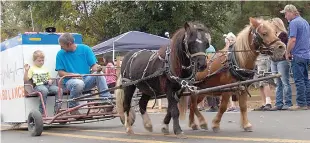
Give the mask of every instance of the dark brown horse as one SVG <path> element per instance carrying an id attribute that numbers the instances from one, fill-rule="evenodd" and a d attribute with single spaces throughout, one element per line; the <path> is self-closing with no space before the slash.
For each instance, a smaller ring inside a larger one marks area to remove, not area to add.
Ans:
<path id="1" fill-rule="evenodd" d="M 116 95 L 116 105 L 121 118 L 125 122 L 126 132 L 129 134 L 133 134 L 132 126 L 134 117 L 130 109 L 131 101 L 135 89 L 138 88 L 142 94 L 141 98 L 139 101 L 140 112 L 142 116 L 144 126 L 148 131 L 152 131 L 152 123 L 146 111 L 147 103 L 151 97 L 155 98 L 160 95 L 166 94 L 168 99 L 168 105 L 167 116 L 164 121 L 167 125 L 170 121 L 171 117 L 173 118 L 174 128 L 174 133 L 177 135 L 182 135 L 183 133 L 179 124 L 179 111 L 177 105 L 180 91 L 181 87 L 180 80 L 188 81 L 191 79 L 195 78 L 196 71 L 204 71 L 206 60 L 205 50 L 209 45 L 208 39 L 206 37 L 208 33 L 207 29 L 202 24 L 196 23 L 185 23 L 184 27 L 177 30 L 172 38 L 169 46 L 161 47 L 158 53 L 155 53 L 151 51 L 143 50 L 129 52 L 124 58 L 121 67 L 121 74 L 118 79 L 116 87 L 120 85 L 125 81 L 132 81 L 142 79 L 154 75 L 154 78 L 142 81 L 134 85 L 127 86 L 115 91 Z"/>
<path id="2" fill-rule="evenodd" d="M 232 51 L 227 54 L 227 52 L 218 52 L 214 57 L 207 61 L 208 67 L 202 72 L 198 72 L 196 75 L 196 79 L 204 80 L 196 85 L 200 88 L 205 88 L 217 86 L 232 83 L 249 79 L 252 79 L 254 73 L 253 71 L 255 64 L 256 59 L 259 53 L 265 53 L 269 54 L 273 56 L 283 55 L 285 51 L 285 44 L 280 41 L 276 35 L 276 33 L 272 26 L 272 24 L 267 21 L 250 18 L 250 25 L 245 27 L 237 36 L 236 43 L 232 46 L 221 51 Z M 200 124 L 200 127 L 204 129 L 208 129 L 207 122 L 199 111 L 197 105 L 203 100 L 205 96 L 210 95 L 217 96 L 221 96 L 221 102 L 219 110 L 216 116 L 213 120 L 213 124 L 212 128 L 214 132 L 218 132 L 220 128 L 220 123 L 223 113 L 226 111 L 230 96 L 232 95 L 232 92 L 215 92 L 196 96 L 190 96 L 190 101 L 189 126 L 194 130 L 198 129 L 194 119 L 194 114 L 197 116 Z M 239 95 L 239 103 L 241 115 L 241 127 L 246 131 L 252 131 L 252 126 L 249 121 L 247 115 L 247 95 L 246 91 L 236 91 L 235 94 Z M 185 110 L 186 105 L 180 105 L 180 111 L 181 117 L 185 115 L 186 108 Z M 281 53 L 277 53 L 273 54 L 274 50 Z"/>

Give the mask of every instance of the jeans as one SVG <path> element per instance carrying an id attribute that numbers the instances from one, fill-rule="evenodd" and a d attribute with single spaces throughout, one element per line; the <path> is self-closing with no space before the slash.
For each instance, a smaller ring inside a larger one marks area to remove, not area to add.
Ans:
<path id="1" fill-rule="evenodd" d="M 66 83 L 66 90 L 67 88 L 70 92 L 69 98 L 71 99 L 77 97 L 82 94 L 83 91 L 85 90 L 89 90 L 97 86 L 99 91 L 100 92 L 104 90 L 108 89 L 108 88 L 105 77 L 103 76 L 86 76 L 88 77 L 84 77 L 83 80 L 79 79 L 69 79 Z M 108 92 L 107 92 L 100 94 L 99 97 L 112 97 L 112 95 Z M 79 105 L 78 104 L 78 103 L 74 101 L 70 102 L 69 103 L 69 108 L 71 108 Z"/>
<path id="2" fill-rule="evenodd" d="M 310 84 L 308 75 L 308 71 L 310 62 L 310 59 L 305 59 L 295 56 L 294 56 L 292 60 L 292 70 L 295 83 L 296 87 L 296 101 L 298 106 L 302 107 L 306 106 L 310 106 Z"/>
<path id="3" fill-rule="evenodd" d="M 58 86 L 53 85 L 49 86 L 51 85 L 37 85 L 39 86 L 35 86 L 34 89 L 36 91 L 40 92 L 42 94 L 45 107 L 46 107 L 46 102 L 48 93 L 49 94 L 55 94 L 55 98 L 59 97 L 57 96 L 58 94 Z M 41 113 L 42 115 L 43 113 L 43 108 L 41 100 L 40 101 L 39 110 Z M 61 89 L 61 93 L 62 95 L 62 91 Z"/>
<path id="4" fill-rule="evenodd" d="M 218 96 L 207 96 L 207 102 L 209 107 L 218 107 L 219 105 L 220 100 Z"/>
<path id="5" fill-rule="evenodd" d="M 275 61 L 277 62 L 272 61 L 271 66 L 271 70 L 273 74 L 281 73 L 281 77 L 275 79 L 276 87 L 276 101 L 275 106 L 279 108 L 281 108 L 285 105 L 289 107 L 293 106 L 292 101 L 292 91 L 291 86 L 289 80 L 290 77 L 289 72 L 290 66 L 288 61 L 285 60 L 281 61 Z M 285 104 L 283 104 L 283 103 L 283 98 L 284 96 Z"/>

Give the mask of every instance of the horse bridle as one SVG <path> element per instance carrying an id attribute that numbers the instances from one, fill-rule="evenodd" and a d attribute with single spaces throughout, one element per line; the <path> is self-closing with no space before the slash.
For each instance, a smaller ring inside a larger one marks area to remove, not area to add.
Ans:
<path id="1" fill-rule="evenodd" d="M 183 42 L 185 47 L 185 51 L 183 51 L 186 55 L 187 57 L 190 61 L 190 65 L 187 67 L 182 65 L 182 69 L 187 69 L 187 70 L 192 68 L 196 68 L 193 66 L 195 66 L 195 62 L 193 62 L 192 58 L 196 57 L 197 56 L 206 56 L 205 52 L 197 52 L 193 54 L 192 55 L 189 51 L 188 42 L 188 36 L 186 31 L 185 30 Z M 199 37 L 198 35 L 196 39 L 195 42 L 202 43 L 202 42 L 198 37 Z"/>
<path id="2" fill-rule="evenodd" d="M 187 56 L 187 57 L 191 59 L 192 58 L 198 56 L 205 56 L 207 55 L 203 52 L 199 52 L 192 54 L 189 52 L 188 42 L 188 38 L 186 30 L 185 33 L 184 37 L 183 42 L 185 46 L 185 53 Z M 196 40 L 195 41 L 199 43 L 203 43 L 202 42 L 200 39 L 196 38 Z M 200 36 L 196 36 L 198 37 Z"/>
<path id="3" fill-rule="evenodd" d="M 169 62 L 170 62 L 169 58 L 171 51 L 170 47 L 168 46 L 166 50 L 165 62 L 165 66 L 167 70 L 168 76 L 173 79 L 178 81 L 183 86 L 185 85 L 182 83 L 187 83 L 188 85 L 188 81 L 192 81 L 192 83 L 195 79 L 195 75 L 197 71 L 195 62 L 191 59 L 197 56 L 205 56 L 207 55 L 203 52 L 199 52 L 192 54 L 189 52 L 188 41 L 188 37 L 186 31 L 184 37 L 183 42 L 185 49 L 185 51 L 183 51 L 186 55 L 187 57 L 190 61 L 190 65 L 187 67 L 181 64 L 182 68 L 183 69 L 187 70 L 191 70 L 192 71 L 190 76 L 185 78 L 175 77 L 177 76 L 172 75 L 171 70 L 170 72 Z M 203 42 L 201 40 L 197 38 L 195 41 L 201 43 Z"/>
<path id="4" fill-rule="evenodd" d="M 268 44 L 264 42 L 260 35 L 258 33 L 259 28 L 264 25 L 262 24 L 260 24 L 256 29 L 252 29 L 251 33 L 253 36 L 253 38 L 252 43 L 255 44 L 255 50 L 261 53 L 266 53 L 271 52 L 271 54 L 273 50 L 271 49 L 273 48 L 269 47 L 278 41 L 280 41 L 280 39 L 278 38 L 273 41 L 269 43 Z M 263 48 L 264 47 L 266 48 Z"/>

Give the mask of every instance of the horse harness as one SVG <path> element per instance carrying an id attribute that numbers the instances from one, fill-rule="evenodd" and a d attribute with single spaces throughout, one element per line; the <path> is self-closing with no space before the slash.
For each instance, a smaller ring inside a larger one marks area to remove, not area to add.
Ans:
<path id="1" fill-rule="evenodd" d="M 239 81 L 243 81 L 251 79 L 254 77 L 256 71 L 254 70 L 250 70 L 241 68 L 236 60 L 235 52 L 249 52 L 247 51 L 235 51 L 235 44 L 233 44 L 229 46 L 227 58 L 225 62 L 226 63 L 224 66 L 213 73 L 208 75 L 205 79 L 213 76 L 222 72 L 229 70 L 229 71 L 234 78 Z M 278 41 L 280 41 L 280 39 L 278 38 L 268 44 L 266 44 L 258 33 L 259 28 L 264 25 L 262 24 L 261 24 L 255 29 L 251 28 L 250 30 L 252 31 L 249 33 L 253 35 L 253 37 L 251 45 L 254 44 L 255 50 L 257 52 L 259 52 L 263 54 L 265 53 L 272 52 L 272 50 L 270 46 L 277 42 Z M 248 50 L 251 51 L 253 50 Z"/>
<path id="2" fill-rule="evenodd" d="M 250 70 L 241 68 L 240 67 L 236 59 L 236 56 L 234 51 L 233 53 L 234 45 L 231 45 L 229 48 L 229 50 L 227 62 L 229 68 L 228 68 L 232 76 L 239 81 L 243 81 L 251 79 L 254 77 L 255 72 L 254 70 Z"/>
<path id="3" fill-rule="evenodd" d="M 229 47 L 229 50 L 227 62 L 229 66 L 229 70 L 233 77 L 239 81 L 243 81 L 251 79 L 253 79 L 254 76 L 256 72 L 255 70 L 242 69 L 238 64 L 238 63 L 236 60 L 234 49 L 235 44 L 234 44 Z M 278 38 L 268 44 L 266 44 L 258 33 L 259 28 L 264 25 L 262 24 L 261 24 L 255 29 L 251 29 L 250 35 L 251 34 L 253 35 L 252 44 L 254 44 L 254 45 L 256 52 L 259 52 L 263 54 L 268 54 L 266 53 L 271 52 L 272 54 L 272 49 L 269 47 L 278 41 L 280 41 L 280 39 Z M 267 48 L 263 48 L 263 46 L 265 47 Z"/>
<path id="4" fill-rule="evenodd" d="M 150 57 L 141 77 L 140 81 L 142 82 L 152 78 L 154 78 L 162 75 L 165 74 L 168 79 L 172 82 L 177 83 L 181 85 L 181 89 L 177 92 L 178 94 L 175 94 L 174 97 L 177 101 L 180 98 L 178 97 L 179 93 L 183 92 L 185 88 L 190 89 L 188 90 L 192 92 L 198 88 L 194 86 L 193 85 L 195 81 L 196 67 L 196 66 L 194 62 L 192 62 L 192 58 L 197 56 L 204 55 L 206 54 L 202 52 L 199 52 L 192 54 L 189 52 L 187 40 L 187 35 L 185 32 L 184 42 L 183 40 L 185 47 L 185 51 L 183 51 L 187 57 L 188 58 L 190 59 L 190 66 L 185 67 L 187 66 L 182 65 L 182 69 L 188 70 L 191 69 L 192 71 L 190 76 L 185 78 L 177 77 L 179 76 L 174 76 L 171 71 L 170 64 L 170 57 L 171 51 L 170 46 L 167 46 L 164 57 L 161 57 L 161 55 L 157 53 L 153 53 Z M 158 70 L 152 74 L 146 77 L 145 76 L 147 70 L 151 61 L 152 61 L 158 57 L 160 61 L 164 61 L 164 67 Z M 139 54 L 147 50 L 140 50 L 136 52 L 129 58 L 129 60 L 130 64 L 126 64 L 125 70 L 122 74 L 123 78 L 124 81 L 129 82 L 128 85 L 134 85 L 138 83 L 140 82 L 135 82 L 134 84 L 130 84 L 131 80 L 127 78 L 124 78 L 126 71 L 128 65 L 130 68 L 133 61 Z M 145 83 L 153 93 L 156 100 L 156 94 L 153 88 L 146 82 Z M 133 78 L 131 76 L 131 72 L 129 70 L 129 78 Z M 202 42 L 198 39 L 196 39 L 196 42 Z"/>
<path id="5" fill-rule="evenodd" d="M 226 63 L 224 66 L 211 74 L 207 75 L 204 79 L 199 81 L 195 81 L 194 75 L 197 73 L 195 65 L 191 63 L 189 67 L 182 66 L 182 69 L 188 69 L 192 66 L 192 73 L 190 77 L 186 78 L 182 78 L 175 76 L 171 73 L 170 66 L 170 56 L 171 50 L 169 45 L 165 52 L 165 57 L 163 58 L 160 54 L 156 53 L 150 56 L 146 67 L 142 75 L 141 79 L 133 81 L 129 79 L 124 77 L 128 65 L 127 63 L 123 75 L 123 81 L 126 81 L 122 85 L 96 93 L 95 95 L 99 95 L 100 93 L 104 93 L 114 89 L 119 89 L 126 86 L 135 85 L 141 82 L 166 74 L 169 80 L 177 83 L 181 85 L 181 89 L 177 92 L 182 92 L 186 87 L 190 92 L 194 92 L 198 88 L 193 85 L 201 82 L 213 76 L 228 70 L 236 80 L 242 81 L 253 78 L 255 71 L 253 70 L 244 69 L 240 68 L 237 61 L 236 62 L 235 52 L 239 52 L 234 50 L 234 44 L 229 47 L 228 55 L 227 56 L 227 60 L 222 63 Z M 281 40 L 279 38 L 275 40 L 268 44 L 266 44 L 258 33 L 258 29 L 264 24 L 260 24 L 256 29 L 251 29 L 251 33 L 253 37 L 251 45 L 254 44 L 256 52 L 272 52 L 270 46 L 276 42 Z M 164 68 L 161 68 L 149 76 L 145 77 L 146 70 L 149 68 L 149 64 L 152 60 L 156 59 L 156 55 L 158 55 L 158 58 L 165 63 Z M 185 36 L 184 41 L 186 53 L 187 57 L 191 60 L 194 56 L 205 55 L 205 53 L 199 52 L 190 55 L 187 42 L 187 35 L 185 31 Z M 141 50 L 134 53 L 130 58 L 128 62 L 130 61 L 129 67 L 131 67 L 132 62 L 134 58 L 138 56 L 142 52 L 146 50 Z M 153 88 L 148 85 L 150 89 L 154 92 L 155 98 L 156 99 L 156 94 L 155 93 Z M 179 97 L 175 94 L 175 99 L 179 101 Z M 200 39 L 196 39 L 196 42 L 202 42 L 198 40 Z M 131 79 L 131 74 L 129 71 L 129 73 Z M 267 48 L 263 48 L 264 45 Z M 240 51 L 243 52 L 248 52 L 246 51 Z M 155 104 L 157 103 L 155 99 Z M 70 99 L 73 100 L 75 99 Z"/>
<path id="6" fill-rule="evenodd" d="M 255 71 L 254 70 L 250 70 L 241 68 L 240 67 L 236 59 L 234 48 L 235 44 L 231 45 L 230 44 L 226 60 L 221 63 L 225 65 L 221 67 L 221 68 L 210 74 L 209 74 L 201 81 L 196 82 L 198 83 L 203 81 L 203 80 L 207 80 L 207 79 L 212 77 L 223 72 L 225 72 L 228 70 L 235 79 L 239 81 L 244 81 L 250 79 L 252 79 L 255 73 Z M 208 69 L 210 73 L 211 64 L 207 64 L 209 65 Z M 213 62 L 212 58 L 210 62 L 210 63 Z"/>
<path id="7" fill-rule="evenodd" d="M 170 66 L 170 55 L 171 51 L 170 46 L 167 46 L 165 53 L 165 57 L 162 57 L 157 53 L 155 53 L 150 57 L 142 75 L 141 79 L 138 80 L 134 83 L 127 83 L 130 85 L 136 84 L 143 81 L 165 74 L 170 81 L 180 84 L 182 88 L 177 92 L 182 92 L 186 87 L 191 93 L 198 88 L 192 85 L 203 81 L 215 75 L 223 72 L 228 70 L 235 79 L 239 81 L 244 81 L 250 79 L 252 79 L 255 73 L 255 70 L 250 70 L 241 68 L 236 60 L 235 52 L 234 48 L 235 46 L 234 44 L 230 46 L 228 52 L 227 59 L 224 66 L 213 73 L 208 75 L 201 81 L 195 81 L 196 68 L 194 62 L 191 61 L 193 57 L 201 55 L 206 53 L 198 52 L 194 54 L 190 54 L 188 47 L 187 40 L 187 35 L 185 32 L 184 43 L 185 47 L 185 51 L 184 51 L 186 55 L 190 60 L 190 66 L 187 67 L 182 65 L 182 69 L 192 69 L 191 75 L 187 78 L 183 78 L 175 76 L 171 73 Z M 255 50 L 256 52 L 265 53 L 272 52 L 270 46 L 281 39 L 277 39 L 267 44 L 266 44 L 258 33 L 259 28 L 264 24 L 260 24 L 256 29 L 250 29 L 253 37 L 251 45 L 254 44 Z M 156 54 L 157 54 L 159 59 L 164 62 L 164 67 L 158 70 L 152 74 L 146 77 L 145 76 L 146 71 L 149 67 L 149 63 L 156 58 Z M 131 66 L 133 59 L 144 50 L 140 50 L 132 55 L 129 60 L 130 62 L 129 66 Z M 147 84 L 154 93 L 156 100 L 156 95 L 153 88 Z M 122 78 L 128 82 L 131 82 L 131 80 L 124 78 Z M 123 76 L 128 65 L 127 64 L 123 74 Z M 177 100 L 179 99 L 176 94 L 175 97 Z M 199 38 L 195 40 L 199 43 Z M 131 75 L 131 73 L 128 74 Z"/>

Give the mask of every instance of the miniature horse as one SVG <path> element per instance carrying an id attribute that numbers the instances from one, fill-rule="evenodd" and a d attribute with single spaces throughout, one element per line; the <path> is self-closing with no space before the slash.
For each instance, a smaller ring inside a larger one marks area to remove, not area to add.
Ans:
<path id="1" fill-rule="evenodd" d="M 235 44 L 227 49 L 227 48 L 221 51 L 231 51 L 227 54 L 223 52 L 219 52 L 211 59 L 207 61 L 208 67 L 202 72 L 198 72 L 196 75 L 196 79 L 204 80 L 196 85 L 200 88 L 205 88 L 217 86 L 236 82 L 251 79 L 253 79 L 255 62 L 259 53 L 268 52 L 266 53 L 274 57 L 276 56 L 283 55 L 285 51 L 285 44 L 280 41 L 276 35 L 275 30 L 271 27 L 272 24 L 267 21 L 250 18 L 250 25 L 245 27 L 238 35 Z M 202 129 L 208 129 L 207 122 L 199 111 L 197 105 L 203 100 L 205 96 L 210 95 L 217 96 L 221 96 L 222 98 L 219 110 L 216 116 L 213 120 L 213 124 L 212 128 L 214 132 L 218 132 L 220 128 L 220 123 L 223 113 L 226 111 L 230 96 L 232 95 L 232 91 L 230 92 L 215 92 L 206 94 L 196 95 L 192 95 L 190 98 L 190 102 L 189 125 L 194 130 L 198 129 L 194 119 L 194 113 L 198 118 L 199 122 Z M 247 91 L 236 91 L 236 93 L 239 93 L 239 103 L 241 115 L 242 127 L 245 131 L 252 131 L 252 126 L 248 120 L 247 113 Z M 181 109 L 180 110 L 180 117 L 185 116 L 186 105 L 180 105 Z M 277 53 L 271 53 L 277 50 Z"/>
<path id="2" fill-rule="evenodd" d="M 181 87 L 180 80 L 186 80 L 195 78 L 196 71 L 202 71 L 205 69 L 206 57 L 205 51 L 209 44 L 207 37 L 208 31 L 202 24 L 196 23 L 185 23 L 184 27 L 177 30 L 171 40 L 169 47 L 165 46 L 160 48 L 158 54 L 151 51 L 144 50 L 136 51 L 132 51 L 125 55 L 121 67 L 121 74 L 118 79 L 116 86 L 122 85 L 123 81 L 128 81 L 128 82 L 142 79 L 151 76 L 155 76 L 151 79 L 148 79 L 137 83 L 137 84 L 124 87 L 115 91 L 116 95 L 116 106 L 121 118 L 125 123 L 126 132 L 129 134 L 133 134 L 132 126 L 133 122 L 133 116 L 130 109 L 132 96 L 137 87 L 143 95 L 139 101 L 140 111 L 145 129 L 152 132 L 152 123 L 146 111 L 147 103 L 152 96 L 156 99 L 156 96 L 166 94 L 168 99 L 168 106 L 166 124 L 170 122 L 171 117 L 173 118 L 174 128 L 174 133 L 177 135 L 182 135 L 183 133 L 179 124 L 179 111 L 177 105 Z"/>

